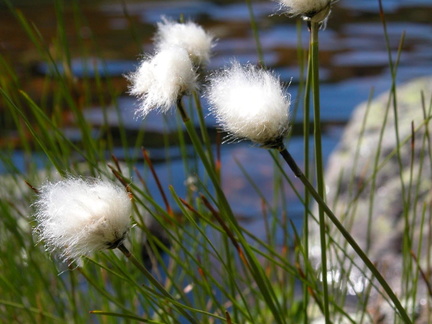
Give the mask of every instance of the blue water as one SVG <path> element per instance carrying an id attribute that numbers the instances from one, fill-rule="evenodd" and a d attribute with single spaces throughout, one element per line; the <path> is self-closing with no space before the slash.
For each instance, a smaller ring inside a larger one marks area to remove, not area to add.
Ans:
<path id="1" fill-rule="evenodd" d="M 336 3 L 326 29 L 320 32 L 321 66 L 321 117 L 326 126 L 323 141 L 324 156 L 328 157 L 336 146 L 343 131 L 343 126 L 349 119 L 354 108 L 367 99 L 373 88 L 375 95 L 387 90 L 391 84 L 388 54 L 382 26 L 378 13 L 378 0 L 349 1 L 342 0 Z M 148 32 L 161 16 L 177 19 L 180 15 L 195 20 L 217 36 L 218 41 L 208 68 L 212 70 L 223 68 L 233 57 L 242 63 L 258 63 L 255 40 L 250 29 L 249 13 L 244 1 L 233 1 L 225 6 L 206 1 L 190 1 L 146 1 L 130 3 L 126 1 L 128 13 L 136 22 L 135 29 Z M 417 77 L 432 74 L 432 26 L 428 19 L 432 14 L 432 0 L 382 0 L 388 23 L 388 33 L 393 60 L 395 58 L 402 33 L 406 33 L 398 70 L 398 83 Z M 267 199 L 271 201 L 273 188 L 272 175 L 272 161 L 267 151 L 258 148 L 246 142 L 222 146 L 222 164 L 224 188 L 235 212 L 245 218 L 256 218 L 255 222 L 247 222 L 252 231 L 260 231 L 262 220 L 257 218 L 261 213 L 261 203 L 258 195 L 251 187 L 238 166 L 239 161 L 258 184 Z M 297 95 L 300 70 L 297 58 L 297 48 L 299 44 L 306 49 L 308 42 L 308 31 L 303 23 L 299 41 L 295 18 L 291 19 L 278 12 L 278 3 L 271 1 L 255 1 L 253 9 L 260 29 L 259 35 L 264 51 L 264 58 L 266 65 L 280 75 L 282 81 L 292 84 L 288 89 L 292 96 L 293 103 L 301 106 L 302 98 Z M 128 54 L 122 52 L 122 45 L 116 45 L 116 38 L 110 39 L 110 32 L 97 36 L 102 43 L 108 39 L 112 44 L 117 57 L 104 58 L 94 57 L 87 59 L 75 57 L 72 62 L 73 73 L 77 77 L 98 75 L 115 78 L 119 78 L 135 69 L 140 53 Z M 135 118 L 133 109 L 137 101 L 125 93 L 119 97 L 117 104 L 125 126 L 130 129 L 145 129 L 160 133 L 177 128 L 172 118 L 151 112 L 144 122 Z M 186 175 L 179 155 L 173 147 L 169 169 L 163 163 L 156 165 L 163 184 L 173 184 L 180 195 L 184 193 Z M 128 24 L 123 13 L 124 8 L 117 2 L 101 2 L 96 9 L 108 19 L 108 28 L 112 33 L 127 28 Z M 301 222 L 302 208 L 296 196 L 288 190 L 286 202 L 297 225 Z M 303 138 L 293 136 L 288 144 L 289 150 L 301 166 L 303 158 Z M 102 107 L 88 107 L 84 112 L 85 116 L 96 127 L 103 124 Z M 119 125 L 116 107 L 105 108 L 110 126 Z M 22 153 L 17 151 L 12 158 L 18 169 L 25 169 Z M 142 47 L 145 52 L 151 52 L 153 48 L 149 37 L 143 37 Z M 40 62 L 37 66 L 38 73 L 47 74 L 52 73 L 46 64 Z M 150 148 L 152 156 L 163 158 L 165 153 L 164 149 Z M 301 108 L 292 121 L 301 123 L 302 113 Z M 215 122 L 210 115 L 207 119 L 209 127 L 215 127 Z M 44 163 L 43 154 L 37 155 L 39 165 Z M 0 174 L 6 170 L 0 163 Z"/>

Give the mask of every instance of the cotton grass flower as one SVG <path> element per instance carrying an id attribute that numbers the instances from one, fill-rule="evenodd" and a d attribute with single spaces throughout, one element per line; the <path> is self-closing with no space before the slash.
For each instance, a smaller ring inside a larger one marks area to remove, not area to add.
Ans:
<path id="1" fill-rule="evenodd" d="M 185 49 L 177 47 L 165 47 L 151 57 L 142 61 L 137 71 L 128 76 L 131 83 L 130 90 L 131 94 L 136 96 L 141 100 L 136 112 L 139 116 L 144 117 L 152 110 L 158 110 L 165 113 L 175 104 L 177 99 L 185 93 L 195 90 L 197 87 L 197 74 L 188 53 Z"/>
<path id="2" fill-rule="evenodd" d="M 233 62 L 231 67 L 212 77 L 207 91 L 207 95 L 210 105 L 210 109 L 223 129 L 229 133 L 233 139 L 248 139 L 265 147 L 276 147 L 281 145 L 283 139 L 289 131 L 289 118 L 290 96 L 281 85 L 279 79 L 270 72 L 265 70 L 259 69 L 251 65 L 242 66 L 237 62 Z"/>
<path id="3" fill-rule="evenodd" d="M 206 32 L 202 27 L 191 21 L 180 23 L 164 18 L 162 18 L 162 22 L 157 24 L 157 32 L 155 38 L 155 45 L 157 50 L 162 50 L 168 47 L 177 47 L 185 49 L 190 56 L 194 64 L 201 65 L 208 63 L 210 56 L 210 52 L 213 45 L 213 36 Z"/>
<path id="4" fill-rule="evenodd" d="M 130 227 L 131 203 L 130 198 L 123 188 L 116 185 L 110 181 L 92 178 L 88 179 L 76 178 L 70 178 L 54 183 L 48 182 L 38 190 L 38 198 L 34 205 L 36 209 L 35 217 L 38 224 L 34 231 L 45 244 L 48 251 L 58 251 L 62 260 L 67 261 L 78 261 L 80 257 L 99 250 L 116 248 L 124 239 Z"/>
<path id="5" fill-rule="evenodd" d="M 291 16 L 302 16 L 304 20 L 308 20 L 309 21 L 313 20 L 317 22 L 325 22 L 325 21 L 330 13 L 331 4 L 336 0 L 277 0 L 281 5 L 283 9 Z"/>

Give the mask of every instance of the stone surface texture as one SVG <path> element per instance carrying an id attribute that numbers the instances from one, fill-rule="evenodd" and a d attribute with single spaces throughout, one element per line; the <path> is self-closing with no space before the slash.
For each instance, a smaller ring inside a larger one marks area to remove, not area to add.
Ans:
<path id="1" fill-rule="evenodd" d="M 393 289 L 418 323 L 427 323 L 427 312 L 430 317 L 431 297 L 425 280 L 421 277 L 415 258 L 410 255 L 410 249 L 414 253 L 429 282 L 432 282 L 431 256 L 432 182 L 431 166 L 432 152 L 432 122 L 427 121 L 431 116 L 432 77 L 417 79 L 397 86 L 395 100 L 392 92 L 381 94 L 377 98 L 363 104 L 356 108 L 337 148 L 331 155 L 325 175 L 327 192 L 327 201 L 331 208 L 372 260 L 382 272 Z M 370 316 L 369 321 L 375 323 L 393 323 L 394 311 L 375 288 L 370 291 L 362 273 L 364 266 L 333 225 L 328 223 L 330 234 L 329 238 L 340 245 L 339 249 L 333 243 L 330 252 L 329 271 L 327 276 L 335 289 L 341 289 L 349 295 L 358 292 L 361 299 L 367 294 Z M 312 221 L 310 229 L 312 239 L 310 252 L 318 267 L 320 251 L 318 224 Z M 410 260 L 407 267 L 403 265 L 402 259 Z M 395 102 L 397 115 L 396 120 L 394 106 Z M 396 123 L 398 131 L 398 140 L 396 134 Z M 413 303 L 412 295 L 417 295 Z M 399 146 L 399 152 L 395 149 Z"/>

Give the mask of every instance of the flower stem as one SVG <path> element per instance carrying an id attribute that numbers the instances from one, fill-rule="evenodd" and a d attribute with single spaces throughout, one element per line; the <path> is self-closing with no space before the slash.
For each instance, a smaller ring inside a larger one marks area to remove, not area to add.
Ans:
<path id="1" fill-rule="evenodd" d="M 321 129 L 320 108 L 319 77 L 319 59 L 318 54 L 319 50 L 318 43 L 318 34 L 320 23 L 312 21 L 310 24 L 310 63 L 312 78 L 313 104 L 314 110 L 314 138 L 315 160 L 316 172 L 317 190 L 320 197 L 324 199 L 325 190 L 323 168 L 322 145 Z M 322 277 L 324 301 L 324 312 L 326 324 L 331 323 L 330 318 L 327 273 L 327 252 L 324 210 L 320 205 L 318 206 L 321 252 L 321 259 Z"/>
<path id="2" fill-rule="evenodd" d="M 330 220 L 344 237 L 349 244 L 368 268 L 392 301 L 395 307 L 399 312 L 399 314 L 405 323 L 412 323 L 412 322 L 401 303 L 387 282 L 373 263 L 351 235 L 345 228 L 312 185 L 300 169 L 291 155 L 284 146 L 279 148 L 279 152 L 297 177 L 299 178 L 307 190 L 326 214 Z"/>
<path id="3" fill-rule="evenodd" d="M 256 46 L 257 53 L 258 57 L 258 61 L 260 66 L 265 66 L 264 60 L 264 56 L 262 47 L 261 42 L 259 36 L 259 31 L 253 10 L 251 0 L 246 0 L 246 4 L 248 9 L 251 27 Z"/>
<path id="4" fill-rule="evenodd" d="M 310 105 L 312 74 L 311 61 L 309 56 L 307 67 L 307 74 L 305 82 L 303 110 L 303 132 L 304 154 L 304 173 L 307 179 L 310 179 L 310 109 Z M 304 196 L 304 207 L 305 205 L 304 213 L 303 226 L 304 248 L 304 257 L 305 261 L 309 259 L 309 220 L 308 216 L 310 211 L 310 195 L 308 191 L 305 191 Z M 305 313 L 305 322 L 308 322 L 308 312 L 307 312 L 309 300 L 309 287 L 304 284 L 304 289 Z M 306 278 L 309 278 L 309 267 L 306 266 L 304 274 Z"/>

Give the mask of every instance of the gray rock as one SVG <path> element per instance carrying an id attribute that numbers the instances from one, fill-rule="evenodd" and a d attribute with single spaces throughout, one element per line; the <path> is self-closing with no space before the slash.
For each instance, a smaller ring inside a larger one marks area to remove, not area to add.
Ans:
<path id="1" fill-rule="evenodd" d="M 356 108 L 338 147 L 330 157 L 326 173 L 327 203 L 380 270 L 393 289 L 407 307 L 410 314 L 417 319 L 415 323 L 427 323 L 426 313 L 431 312 L 426 301 L 431 298 L 426 282 L 419 273 L 415 258 L 410 255 L 410 249 L 414 252 L 421 268 L 428 277 L 427 280 L 432 283 L 431 255 L 432 199 L 432 125 L 426 121 L 425 116 L 431 116 L 432 77 L 418 79 L 397 87 L 397 105 L 399 142 L 395 134 L 395 117 L 391 92 L 382 94 L 370 103 L 365 103 Z M 329 274 L 327 275 L 334 289 L 341 289 L 348 294 L 357 294 L 360 299 L 368 297 L 369 322 L 393 323 L 395 312 L 379 293 L 379 288 L 368 291 L 369 280 L 365 280 L 364 265 L 355 254 L 332 224 L 328 223 L 330 233 L 329 237 L 339 244 L 340 249 L 333 244 L 330 248 Z M 318 267 L 320 251 L 318 225 L 314 221 L 311 225 L 311 255 Z M 414 143 L 412 147 L 412 124 L 415 130 Z M 399 159 L 396 149 L 400 143 Z M 422 93 L 425 99 L 423 104 Z"/>

